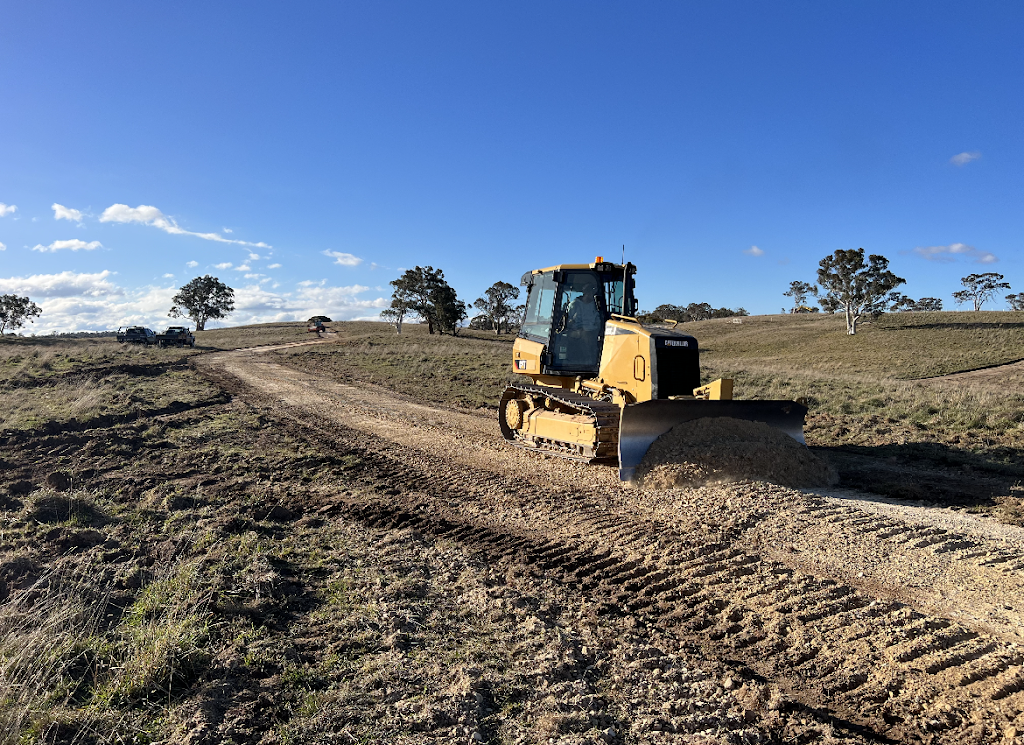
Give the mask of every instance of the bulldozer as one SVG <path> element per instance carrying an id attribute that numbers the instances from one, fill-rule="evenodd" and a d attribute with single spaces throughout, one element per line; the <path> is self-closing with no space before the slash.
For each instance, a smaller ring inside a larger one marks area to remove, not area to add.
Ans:
<path id="1" fill-rule="evenodd" d="M 720 379 L 701 385 L 698 339 L 673 327 L 646 325 L 636 319 L 638 302 L 634 295 L 636 267 L 632 263 L 615 264 L 598 256 L 591 264 L 563 264 L 525 273 L 521 281 L 528 291 L 524 317 L 513 347 L 512 371 L 533 381 L 510 383 L 499 402 L 499 426 L 505 439 L 516 446 L 590 463 L 618 463 L 620 480 L 634 484 L 637 468 L 653 442 L 679 424 L 707 417 L 725 417 L 765 423 L 804 443 L 803 429 L 807 408 L 801 402 L 774 400 L 732 400 L 733 379 Z"/>

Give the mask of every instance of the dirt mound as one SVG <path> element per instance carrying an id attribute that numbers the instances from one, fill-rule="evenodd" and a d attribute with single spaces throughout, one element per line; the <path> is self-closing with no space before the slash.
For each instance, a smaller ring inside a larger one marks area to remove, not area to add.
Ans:
<path id="1" fill-rule="evenodd" d="M 637 471 L 638 482 L 645 488 L 667 489 L 746 480 L 761 480 L 792 487 L 805 488 L 835 484 L 837 479 L 834 469 L 786 434 L 763 423 L 722 417 L 700 419 L 678 425 L 660 438 L 651 446 Z"/>

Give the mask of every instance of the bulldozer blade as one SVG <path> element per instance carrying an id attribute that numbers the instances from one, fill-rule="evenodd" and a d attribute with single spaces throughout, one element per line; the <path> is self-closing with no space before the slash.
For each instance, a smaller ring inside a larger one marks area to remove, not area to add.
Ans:
<path id="1" fill-rule="evenodd" d="M 726 417 L 764 423 L 783 432 L 805 445 L 803 430 L 807 407 L 794 401 L 774 400 L 655 400 L 624 407 L 621 412 L 619 435 L 619 479 L 632 484 L 635 479 L 635 472 L 652 444 L 661 436 L 679 424 L 707 417 Z"/>

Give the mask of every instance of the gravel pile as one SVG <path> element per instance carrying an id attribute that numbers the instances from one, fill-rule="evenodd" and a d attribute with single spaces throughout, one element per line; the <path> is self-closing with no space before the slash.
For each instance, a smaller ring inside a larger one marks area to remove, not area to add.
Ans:
<path id="1" fill-rule="evenodd" d="M 682 488 L 747 480 L 760 480 L 797 488 L 808 488 L 832 485 L 837 479 L 834 469 L 786 434 L 763 423 L 724 417 L 700 419 L 680 424 L 661 437 L 652 445 L 637 471 L 638 482 L 645 488 L 658 489 Z"/>

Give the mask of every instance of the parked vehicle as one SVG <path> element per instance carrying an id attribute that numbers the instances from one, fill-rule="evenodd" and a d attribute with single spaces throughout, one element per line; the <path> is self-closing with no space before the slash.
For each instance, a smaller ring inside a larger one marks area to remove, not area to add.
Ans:
<path id="1" fill-rule="evenodd" d="M 162 347 L 172 346 L 181 347 L 187 346 L 191 347 L 195 347 L 195 338 L 188 327 L 173 326 L 167 328 L 164 332 L 155 336 L 156 343 Z"/>
<path id="2" fill-rule="evenodd" d="M 156 343 L 156 333 L 151 329 L 140 326 L 132 326 L 119 328 L 116 337 L 118 343 L 128 343 L 150 345 Z"/>

